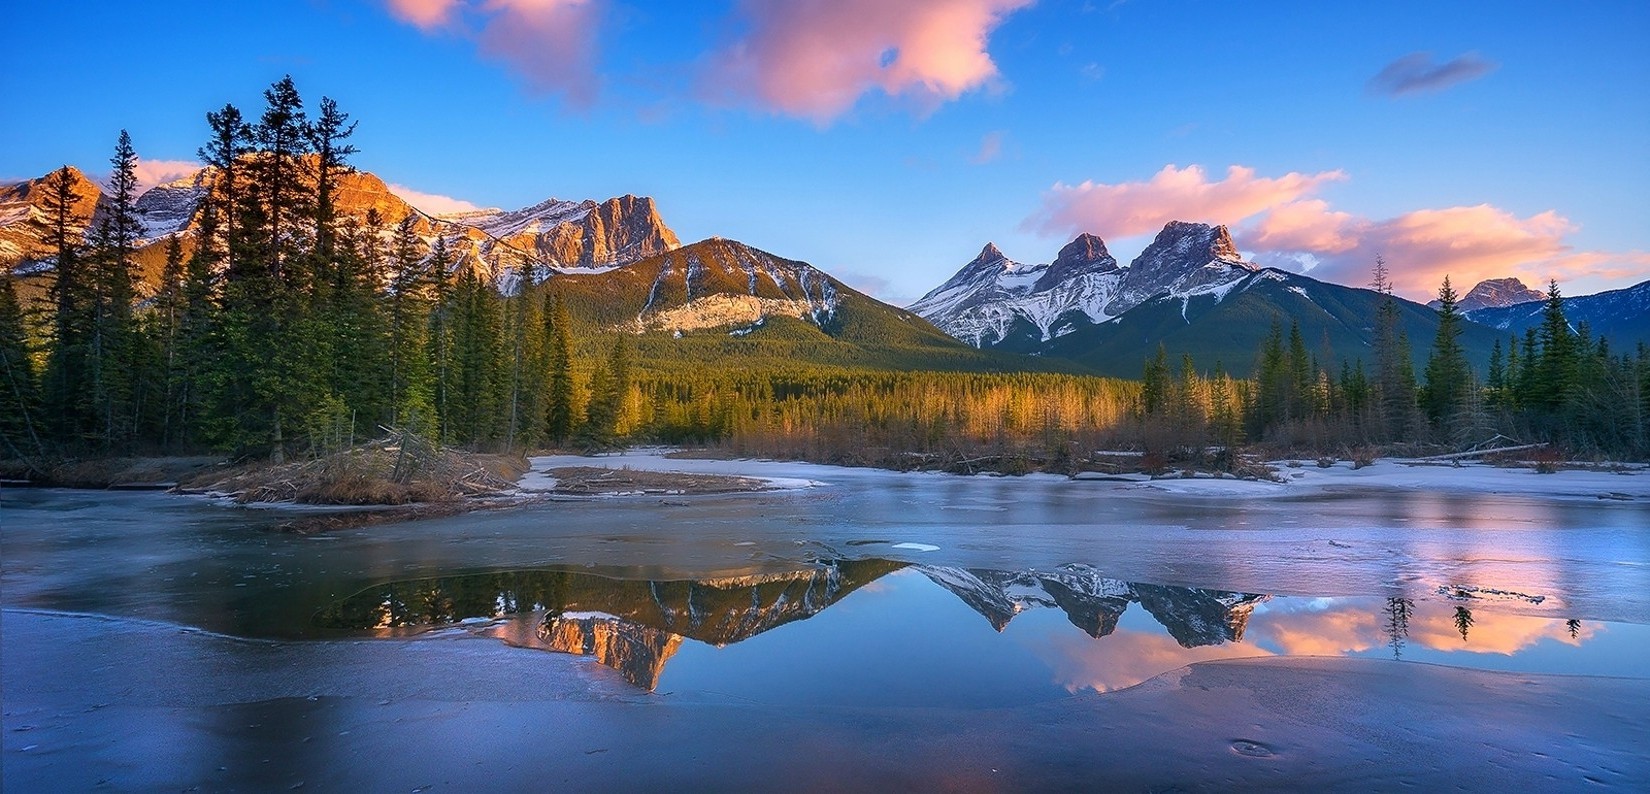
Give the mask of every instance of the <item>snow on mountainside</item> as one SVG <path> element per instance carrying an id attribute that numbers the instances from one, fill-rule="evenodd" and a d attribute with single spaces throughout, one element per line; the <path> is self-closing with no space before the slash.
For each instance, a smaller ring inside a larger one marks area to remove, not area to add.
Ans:
<path id="1" fill-rule="evenodd" d="M 772 317 L 791 317 L 822 328 L 832 323 L 847 291 L 834 278 L 806 263 L 784 259 L 731 240 L 713 238 L 647 258 L 614 271 L 566 269 L 555 281 L 563 295 L 583 296 L 579 304 L 599 303 L 605 311 L 600 322 L 634 332 L 656 331 L 679 332 L 757 325 Z"/>
<path id="2" fill-rule="evenodd" d="M 1103 309 L 1112 298 L 1119 280 L 1117 265 L 1099 238 L 1084 234 L 1062 249 L 1054 263 L 1027 266 L 1010 260 L 989 242 L 977 257 L 946 282 L 908 308 L 954 336 L 976 347 L 993 347 L 1014 332 L 1017 325 L 1028 324 L 1038 341 L 1046 341 L 1071 330 L 1068 315 L 1079 312 L 1090 324 L 1110 319 Z"/>
<path id="3" fill-rule="evenodd" d="M 908 308 L 957 338 L 976 347 L 1010 347 L 1028 350 L 1080 329 L 1108 322 L 1147 300 L 1166 294 L 1180 297 L 1213 294 L 1218 298 L 1257 267 L 1241 260 L 1225 227 L 1178 222 L 1169 222 L 1150 245 L 1127 268 L 1120 268 L 1099 237 L 1085 233 L 1064 246 L 1053 263 L 1028 266 L 1011 261 L 991 244 L 949 280 Z"/>

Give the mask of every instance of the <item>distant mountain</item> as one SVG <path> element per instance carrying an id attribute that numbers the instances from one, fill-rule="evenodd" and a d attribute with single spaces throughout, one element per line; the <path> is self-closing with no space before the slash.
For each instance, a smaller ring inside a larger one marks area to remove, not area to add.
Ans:
<path id="1" fill-rule="evenodd" d="M 915 314 L 870 298 L 808 263 L 786 259 L 732 240 L 711 238 L 613 269 L 598 271 L 562 271 L 548 277 L 547 290 L 564 298 L 575 318 L 596 326 L 623 329 L 642 335 L 637 344 L 644 359 L 697 368 L 718 361 L 749 368 L 759 363 L 787 367 L 819 364 L 903 369 L 1000 371 L 1060 369 L 1060 365 L 967 347 Z"/>
<path id="2" fill-rule="evenodd" d="M 1145 361 L 1162 344 L 1172 363 L 1189 353 L 1198 369 L 1208 371 L 1218 362 L 1226 371 L 1243 376 L 1253 371 L 1260 348 L 1275 322 L 1286 334 L 1292 322 L 1298 324 L 1307 349 L 1332 371 L 1342 362 L 1362 361 L 1366 366 L 1373 365 L 1374 320 L 1382 295 L 1372 290 L 1348 287 L 1270 268 L 1238 274 L 1232 281 L 1213 281 L 1193 290 L 1165 293 L 1144 302 L 1114 320 L 1058 338 L 1042 349 L 1043 356 L 1066 358 L 1108 375 L 1139 378 Z M 1397 298 L 1401 329 L 1410 342 L 1412 358 L 1418 368 L 1423 366 L 1438 324 L 1436 312 L 1416 303 Z M 1469 361 L 1482 368 L 1488 359 L 1497 335 L 1489 329 L 1467 322 L 1461 340 Z"/>
<path id="3" fill-rule="evenodd" d="M 1468 293 L 1457 301 L 1457 309 L 1465 313 L 1487 308 L 1506 307 L 1526 302 L 1544 300 L 1545 294 L 1540 291 L 1527 287 L 1520 279 L 1510 277 L 1506 278 L 1484 280 L 1475 285 Z M 1435 309 L 1440 307 L 1440 302 L 1435 299 L 1428 302 L 1427 306 Z"/>
<path id="4" fill-rule="evenodd" d="M 1566 297 L 1563 302 L 1564 315 L 1572 328 L 1579 329 L 1584 322 L 1593 338 L 1605 337 L 1617 353 L 1626 353 L 1640 343 L 1650 344 L 1650 280 L 1626 288 L 1577 297 Z M 1525 329 L 1539 326 L 1545 300 L 1533 300 L 1514 305 L 1482 308 L 1465 312 L 1469 319 L 1494 329 L 1503 335 L 1514 334 L 1522 335 Z"/>
<path id="5" fill-rule="evenodd" d="M 516 211 L 489 210 L 438 216 L 423 212 L 397 194 L 379 177 L 367 171 L 353 171 L 340 176 L 335 204 L 341 217 L 362 222 L 375 210 L 387 231 L 411 215 L 426 251 L 438 235 L 447 237 L 462 267 L 471 268 L 502 289 L 511 289 L 524 262 L 540 280 L 554 270 L 589 270 L 621 265 L 679 247 L 675 233 L 665 224 L 651 198 L 626 195 L 599 202 L 550 199 Z M 145 228 L 145 245 L 136 256 L 141 269 L 140 292 L 150 291 L 163 259 L 164 242 L 179 235 L 190 251 L 199 220 L 199 209 L 218 175 L 210 167 L 142 193 L 134 205 Z M 51 254 L 43 240 L 42 178 L 0 189 L 0 272 L 49 273 Z M 84 236 L 103 197 L 101 187 L 72 168 L 76 190 L 84 197 L 75 214 L 78 232 Z"/>
<path id="6" fill-rule="evenodd" d="M 976 347 L 1032 347 L 1083 324 L 1092 324 L 1111 319 L 1105 308 L 1111 303 L 1123 274 L 1099 237 L 1084 234 L 1063 247 L 1053 263 L 1028 266 L 1011 261 L 990 243 L 956 275 L 909 307 L 948 333 Z"/>
<path id="7" fill-rule="evenodd" d="M 1062 248 L 1052 263 L 1029 266 L 1012 261 L 991 244 L 946 282 L 909 307 L 955 337 L 976 347 L 1038 353 L 1054 340 L 1083 329 L 1111 321 L 1150 298 L 1165 293 L 1186 293 L 1212 289 L 1256 268 L 1241 260 L 1224 226 L 1170 222 L 1149 247 L 1126 268 L 1120 268 L 1099 237 L 1084 233 Z"/>
<path id="8" fill-rule="evenodd" d="M 1087 269 L 1058 266 L 1070 251 L 1104 251 L 1100 238 L 1085 234 L 1066 247 L 1054 264 L 1028 267 L 1011 262 L 992 247 L 911 308 L 963 341 L 979 347 L 1068 360 L 1105 375 L 1138 378 L 1145 362 L 1162 344 L 1173 361 L 1188 353 L 1200 370 L 1208 371 L 1218 362 L 1229 372 L 1245 375 L 1252 371 L 1257 353 L 1275 321 L 1284 331 L 1297 322 L 1307 347 L 1333 367 L 1342 361 L 1372 361 L 1373 322 L 1380 295 L 1370 290 L 1342 286 L 1275 269 L 1263 269 L 1242 259 L 1225 227 L 1175 221 L 1168 224 L 1133 262 L 1119 269 L 1109 257 Z M 1437 325 L 1436 312 L 1399 298 L 1401 323 L 1417 365 L 1423 364 Z M 1496 338 L 1487 329 L 1469 325 L 1462 337 L 1469 359 L 1482 367 Z M 1513 279 L 1474 290 L 1475 301 L 1491 301 L 1513 292 Z"/>

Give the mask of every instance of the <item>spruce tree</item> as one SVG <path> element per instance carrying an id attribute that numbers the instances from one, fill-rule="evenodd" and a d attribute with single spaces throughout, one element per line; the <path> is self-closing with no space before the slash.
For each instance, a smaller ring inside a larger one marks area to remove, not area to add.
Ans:
<path id="1" fill-rule="evenodd" d="M 1446 275 L 1439 291 L 1438 326 L 1432 350 L 1425 369 L 1424 408 L 1430 420 L 1448 437 L 1454 435 L 1453 428 L 1447 426 L 1451 420 L 1463 407 L 1472 379 L 1472 373 L 1460 341 L 1463 319 L 1457 308 L 1457 297 Z"/>
<path id="2" fill-rule="evenodd" d="M 565 302 L 557 295 L 548 314 L 550 328 L 549 332 L 548 377 L 545 420 L 545 435 L 553 444 L 564 445 L 573 436 L 575 421 L 573 401 L 573 383 L 570 329 L 571 320 Z"/>
<path id="3" fill-rule="evenodd" d="M 47 452 L 42 435 L 43 429 L 36 424 L 40 415 L 39 392 L 23 311 L 15 293 L 12 277 L 0 277 L 0 439 L 7 455 L 24 460 L 43 458 Z"/>
<path id="4" fill-rule="evenodd" d="M 1551 411 L 1561 407 L 1574 376 L 1577 360 L 1572 333 L 1564 314 L 1562 297 L 1555 279 L 1550 282 L 1538 332 L 1540 354 L 1535 363 L 1530 396 L 1531 402 Z"/>
<path id="5" fill-rule="evenodd" d="M 50 290 L 53 307 L 43 392 L 43 413 L 50 418 L 49 435 L 57 444 L 74 447 L 82 444 L 94 428 L 95 412 L 90 389 L 91 347 L 96 314 L 96 274 L 86 260 L 84 240 L 75 211 L 77 204 L 87 198 L 76 190 L 77 172 L 65 165 L 47 177 L 42 203 L 45 219 L 45 240 L 53 251 L 54 278 Z"/>

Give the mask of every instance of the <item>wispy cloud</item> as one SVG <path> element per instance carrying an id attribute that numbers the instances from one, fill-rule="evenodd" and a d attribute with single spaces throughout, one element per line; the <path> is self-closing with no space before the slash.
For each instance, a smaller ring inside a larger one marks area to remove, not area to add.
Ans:
<path id="1" fill-rule="evenodd" d="M 423 192 L 400 184 L 388 184 L 390 191 L 418 209 L 433 215 L 476 211 L 484 208 L 471 202 L 439 194 Z"/>
<path id="2" fill-rule="evenodd" d="M 1470 52 L 1444 62 L 1436 62 L 1431 52 L 1415 52 L 1403 56 L 1390 63 L 1368 81 L 1367 90 L 1372 94 L 1395 97 L 1441 90 L 1486 76 L 1497 68 L 1498 64 Z"/>
<path id="3" fill-rule="evenodd" d="M 385 0 L 392 15 L 423 30 L 430 30 L 448 25 L 454 20 L 462 4 L 461 0 Z"/>
<path id="4" fill-rule="evenodd" d="M 847 111 L 865 94 L 879 91 L 889 96 L 908 98 L 927 110 L 1000 79 L 998 69 L 987 49 L 989 34 L 1014 12 L 1032 4 L 1033 0 L 741 0 L 729 26 L 740 33 L 711 57 L 703 86 L 712 99 L 752 104 L 780 114 L 808 118 L 823 125 Z"/>
<path id="5" fill-rule="evenodd" d="M 1554 210 L 1523 216 L 1489 204 L 1419 209 L 1388 218 L 1368 218 L 1337 209 L 1316 194 L 1323 186 L 1349 178 L 1340 170 L 1309 174 L 1293 172 L 1277 177 L 1259 177 L 1251 167 L 1231 166 L 1224 179 L 1210 179 L 1200 167 L 1168 165 L 1149 180 L 1111 184 L 1087 182 L 1074 186 L 1056 184 L 1043 198 L 1042 210 L 1024 221 L 1023 228 L 1055 237 L 1086 231 L 1106 237 L 1126 237 L 1155 231 L 1170 220 L 1232 224 L 1236 243 L 1263 264 L 1309 273 L 1317 278 L 1349 285 L 1365 284 L 1377 253 L 1389 263 L 1396 292 L 1416 300 L 1432 296 L 1445 274 L 1463 289 L 1485 278 L 1517 276 L 1529 283 L 1557 280 L 1641 278 L 1650 271 L 1650 252 L 1579 251 L 1566 240 L 1579 226 Z"/>
<path id="6" fill-rule="evenodd" d="M 1005 133 L 1001 131 L 992 131 L 985 134 L 982 138 L 978 149 L 975 154 L 970 157 L 969 162 L 976 165 L 983 165 L 999 159 L 1002 155 L 1005 138 Z"/>
<path id="7" fill-rule="evenodd" d="M 1193 165 L 1182 168 L 1170 163 L 1147 181 L 1110 184 L 1087 181 L 1077 185 L 1057 183 L 1044 195 L 1042 210 L 1022 223 L 1024 229 L 1051 235 L 1068 236 L 1085 231 L 1120 237 L 1155 231 L 1170 220 L 1212 220 L 1216 222 L 1235 222 L 1310 194 L 1326 183 L 1346 179 L 1345 173 L 1339 170 L 1310 174 L 1292 172 L 1276 178 L 1258 177 L 1254 169 L 1235 165 L 1228 168 L 1225 179 L 1210 180 L 1201 166 Z"/>
<path id="8" fill-rule="evenodd" d="M 385 0 L 388 10 L 395 17 L 428 33 L 451 33 L 472 37 L 481 55 L 504 64 L 536 92 L 560 94 L 576 107 L 590 107 L 600 92 L 600 80 L 596 70 L 597 45 L 606 0 Z"/>

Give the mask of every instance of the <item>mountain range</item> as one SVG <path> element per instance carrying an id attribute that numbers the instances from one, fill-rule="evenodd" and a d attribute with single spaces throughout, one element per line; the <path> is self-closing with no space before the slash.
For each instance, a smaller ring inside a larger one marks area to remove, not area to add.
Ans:
<path id="1" fill-rule="evenodd" d="M 1307 346 L 1325 365 L 1371 359 L 1374 316 L 1383 296 L 1373 290 L 1345 286 L 1243 260 L 1226 227 L 1176 221 L 1168 223 L 1134 261 L 1121 267 L 1096 235 L 1082 234 L 1061 249 L 1052 263 L 1033 265 L 1016 263 L 991 244 L 947 281 L 909 306 L 936 326 L 973 346 L 1072 361 L 1101 374 L 1138 378 L 1144 361 L 1162 344 L 1172 361 L 1189 354 L 1199 370 L 1210 371 L 1217 363 L 1233 374 L 1252 372 L 1258 350 L 1276 322 L 1283 330 L 1296 323 Z M 1486 362 L 1501 329 L 1521 330 L 1539 317 L 1539 302 L 1515 308 L 1521 302 L 1543 297 L 1515 279 L 1495 279 L 1474 287 L 1460 304 L 1469 320 L 1460 339 L 1471 361 Z M 1566 311 L 1573 323 L 1587 319 L 1594 331 L 1630 345 L 1643 337 L 1649 282 L 1627 290 L 1566 300 Z M 1398 297 L 1400 324 L 1417 367 L 1423 364 L 1438 323 L 1434 309 Z"/>
<path id="2" fill-rule="evenodd" d="M 982 371 L 1051 370 L 1138 377 L 1142 364 L 1161 344 L 1174 359 L 1189 354 L 1197 367 L 1246 374 L 1271 327 L 1297 324 L 1306 343 L 1324 362 L 1369 360 L 1373 318 L 1382 295 L 1244 261 L 1225 226 L 1173 221 L 1131 263 L 1120 264 L 1097 235 L 1080 233 L 1045 264 L 1016 263 L 990 242 L 954 275 L 905 309 L 863 295 L 819 268 L 718 237 L 682 246 L 651 198 L 626 195 L 598 201 L 549 199 L 521 209 L 432 214 L 420 210 L 373 173 L 355 170 L 341 177 L 336 204 L 340 215 L 362 221 L 374 212 L 386 231 L 408 218 L 426 251 L 442 236 L 459 258 L 453 268 L 471 270 L 507 294 L 517 291 L 522 273 L 564 298 L 576 318 L 594 326 L 637 333 L 641 358 L 655 362 L 725 361 L 748 366 L 816 364 L 893 369 Z M 138 256 L 140 295 L 154 291 L 168 238 L 178 237 L 189 250 L 216 173 L 210 167 L 144 192 L 135 205 L 146 230 Z M 18 278 L 25 295 L 41 296 L 51 276 L 51 254 L 44 242 L 43 177 L 0 188 L 0 270 Z M 1471 360 L 1485 362 L 1495 339 L 1539 322 L 1540 294 L 1511 278 L 1477 284 L 1460 303 L 1470 320 L 1462 341 Z M 1623 347 L 1649 338 L 1649 282 L 1628 289 L 1566 300 L 1567 315 Z M 74 230 L 83 234 L 93 226 L 106 200 L 98 184 L 72 167 Z M 1438 322 L 1429 307 L 1399 299 L 1401 323 L 1419 365 Z"/>

